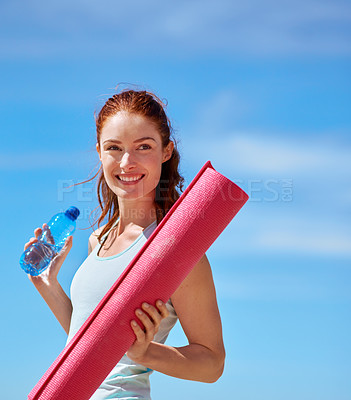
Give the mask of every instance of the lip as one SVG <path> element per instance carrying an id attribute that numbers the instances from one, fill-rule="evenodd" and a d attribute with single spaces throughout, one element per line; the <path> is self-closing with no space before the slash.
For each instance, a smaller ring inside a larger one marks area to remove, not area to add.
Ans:
<path id="1" fill-rule="evenodd" d="M 138 183 L 143 179 L 145 175 L 143 174 L 142 174 L 141 178 L 135 181 L 122 181 L 117 174 L 116 177 L 118 180 L 120 182 L 125 185 L 134 185 Z M 120 174 L 124 177 L 128 177 L 133 178 L 141 174 L 123 174 Z"/>

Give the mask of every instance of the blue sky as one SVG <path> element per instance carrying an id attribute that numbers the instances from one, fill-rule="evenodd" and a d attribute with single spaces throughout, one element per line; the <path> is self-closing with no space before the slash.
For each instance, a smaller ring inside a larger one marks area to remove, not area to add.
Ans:
<path id="1" fill-rule="evenodd" d="M 226 398 L 244 400 L 347 400 L 351 399 L 350 369 L 351 253 L 351 119 L 350 115 L 351 81 L 351 7 L 348 1 L 233 1 L 131 1 L 127 3 L 112 1 L 54 1 L 46 2 L 0 1 L 0 87 L 1 145 L 0 152 L 3 276 L 1 285 L 2 329 L 1 398 L 22 400 L 62 350 L 67 336 L 18 265 L 24 243 L 33 235 L 33 230 L 59 211 L 75 204 L 81 211 L 73 247 L 58 277 L 67 293 L 74 273 L 86 256 L 90 212 L 96 207 L 95 186 L 90 183 L 67 192 L 66 185 L 86 179 L 97 163 L 93 114 L 120 82 L 127 82 L 152 90 L 168 101 L 168 113 L 173 123 L 182 158 L 181 170 L 188 184 L 207 160 L 220 172 L 241 186 L 251 196 L 248 202 L 207 253 L 212 266 L 222 318 L 227 355 L 226 368 L 220 380 L 212 385 L 179 380 L 155 373 L 152 378 L 153 400 Z M 186 345 L 179 323 L 169 337 L 169 345 Z"/>

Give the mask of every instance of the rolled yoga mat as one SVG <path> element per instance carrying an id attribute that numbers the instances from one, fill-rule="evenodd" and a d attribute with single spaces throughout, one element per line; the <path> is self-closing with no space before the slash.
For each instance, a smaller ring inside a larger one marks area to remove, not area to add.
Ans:
<path id="1" fill-rule="evenodd" d="M 234 183 L 215 170 L 208 160 L 150 236 L 146 242 L 68 344 L 29 394 L 28 399 L 33 400 L 88 400 L 93 394 L 133 343 L 135 336 L 130 326 L 130 321 L 135 318 L 134 312 L 144 301 L 154 304 L 158 298 L 166 302 L 197 263 L 238 212 L 248 199 L 248 195 Z"/>

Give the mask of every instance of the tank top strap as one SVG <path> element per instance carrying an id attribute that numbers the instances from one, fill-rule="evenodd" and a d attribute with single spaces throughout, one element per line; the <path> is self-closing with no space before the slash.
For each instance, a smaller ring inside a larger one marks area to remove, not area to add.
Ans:
<path id="1" fill-rule="evenodd" d="M 114 224 L 111 227 L 102 237 L 101 239 L 102 243 L 106 238 L 107 236 L 110 232 L 117 224 L 119 220 L 119 217 L 118 217 Z"/>

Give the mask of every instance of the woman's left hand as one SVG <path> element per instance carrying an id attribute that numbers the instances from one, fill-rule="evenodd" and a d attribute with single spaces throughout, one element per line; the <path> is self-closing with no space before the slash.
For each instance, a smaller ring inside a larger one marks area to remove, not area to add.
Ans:
<path id="1" fill-rule="evenodd" d="M 142 309 L 138 309 L 134 312 L 144 327 L 144 331 L 135 320 L 131 320 L 131 326 L 135 334 L 136 339 L 132 346 L 129 349 L 126 354 L 132 360 L 141 364 L 151 342 L 158 331 L 161 321 L 169 315 L 169 312 L 164 302 L 158 300 L 155 307 L 147 303 L 142 303 Z"/>

